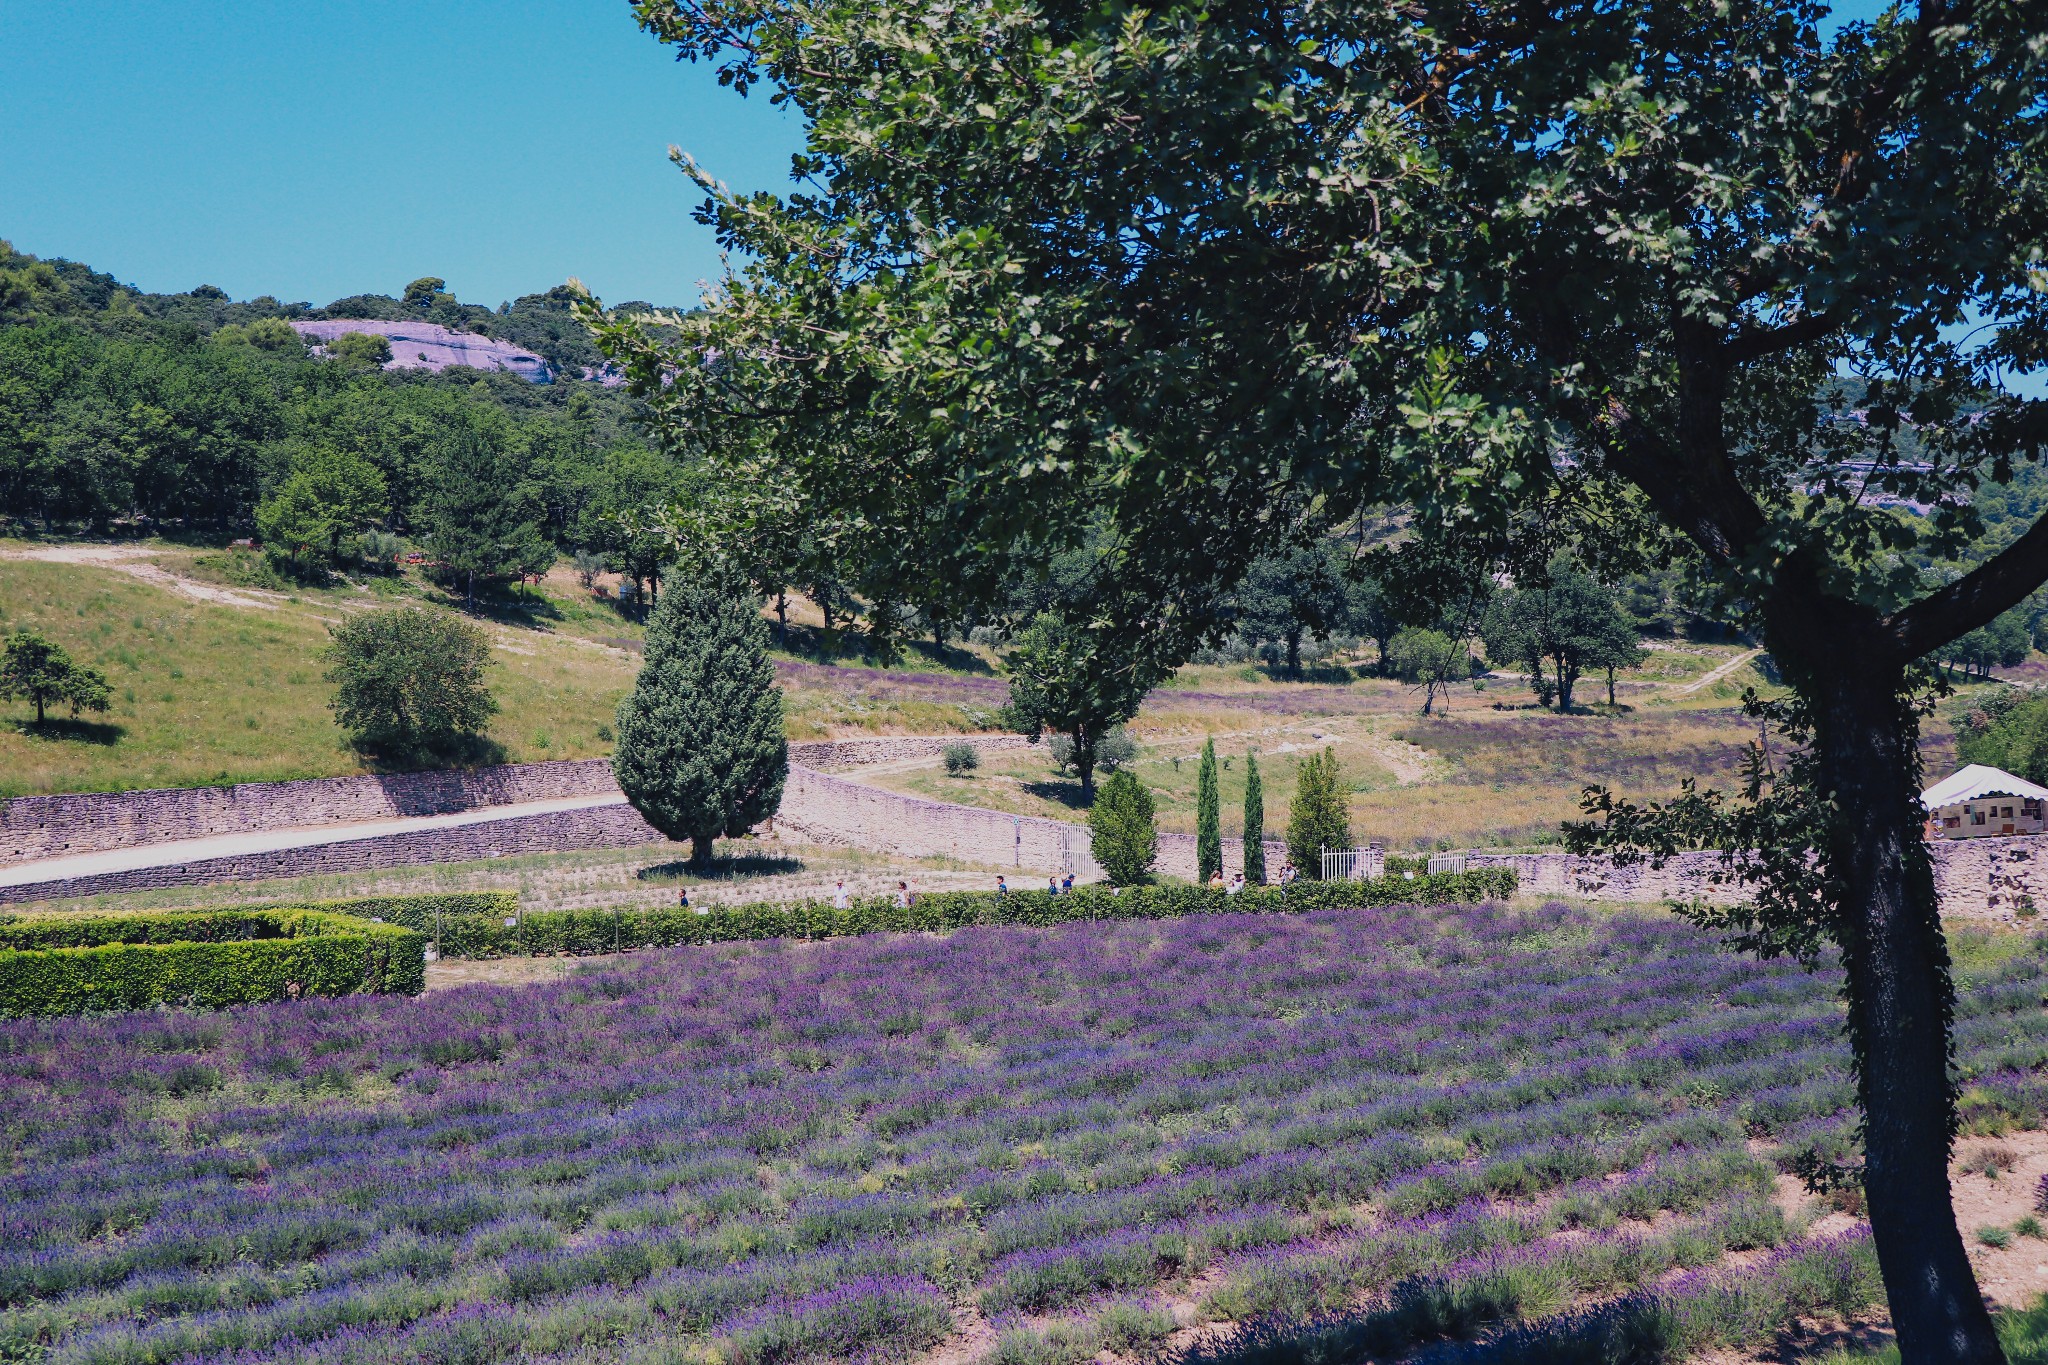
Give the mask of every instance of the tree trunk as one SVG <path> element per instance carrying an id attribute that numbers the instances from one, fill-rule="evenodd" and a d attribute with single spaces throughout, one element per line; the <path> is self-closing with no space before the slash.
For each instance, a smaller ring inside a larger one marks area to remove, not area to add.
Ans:
<path id="1" fill-rule="evenodd" d="M 788 645 L 787 620 L 787 612 L 788 604 L 786 591 L 779 589 L 776 596 L 776 613 L 778 621 L 778 645 L 786 650 Z"/>
<path id="2" fill-rule="evenodd" d="M 1614 707 L 1616 703 L 1615 682 L 1615 669 L 1611 664 L 1607 669 L 1607 699 L 1610 707 Z"/>
<path id="3" fill-rule="evenodd" d="M 1092 746 L 1085 749 L 1077 743 L 1074 752 L 1073 762 L 1079 775 L 1084 804 L 1092 805 L 1095 791 L 1094 774 L 1096 759 Z"/>
<path id="4" fill-rule="evenodd" d="M 1287 640 L 1286 669 L 1289 677 L 1299 678 L 1301 674 L 1300 661 L 1300 646 L 1301 632 L 1296 630 L 1288 633 Z"/>
<path id="5" fill-rule="evenodd" d="M 41 693 L 37 693 L 32 696 L 36 710 L 36 724 L 39 728 L 45 722 L 45 700 Z"/>
<path id="6" fill-rule="evenodd" d="M 1903 667 L 1879 657 L 1880 646 L 1841 653 L 1843 631 L 1833 640 L 1808 638 L 1808 660 L 1833 647 L 1834 661 L 1808 673 L 1820 779 L 1838 807 L 1829 858 L 1839 900 L 1852 1036 L 1860 1045 L 1859 1090 L 1866 1119 L 1864 1188 L 1876 1251 L 1903 1360 L 1917 1362 L 2001 1362 L 2004 1358 L 1956 1225 L 1948 1171 L 1953 1104 L 1946 1044 L 1950 1014 L 1949 962 L 1917 797 L 1917 721 L 1905 700 Z"/>
<path id="7" fill-rule="evenodd" d="M 715 862 L 715 837 L 708 835 L 691 835 L 692 851 L 689 861 L 693 866 L 706 867 Z"/>
<path id="8" fill-rule="evenodd" d="M 1573 700 L 1572 693 L 1577 677 L 1576 671 L 1569 671 L 1563 659 L 1558 657 L 1555 661 L 1555 675 L 1557 691 L 1557 707 L 1560 713 L 1568 713 L 1572 708 Z"/>

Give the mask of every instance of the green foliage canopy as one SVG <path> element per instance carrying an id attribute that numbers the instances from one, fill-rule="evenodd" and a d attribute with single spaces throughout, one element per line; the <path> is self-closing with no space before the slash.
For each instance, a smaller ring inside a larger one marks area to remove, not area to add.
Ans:
<path id="1" fill-rule="evenodd" d="M 1825 825 L 1791 830 L 1832 877 L 1790 882 L 1842 949 L 1866 1138 L 1866 1187 L 1894 1325 L 1909 1360 L 1997 1360 L 1999 1350 L 1948 1205 L 1945 1165 L 1956 1109 L 1946 1046 L 1953 993 L 1916 811 L 1916 662 L 2016 605 L 2048 578 L 2048 523 L 2040 520 L 1954 580 L 1929 587 L 1913 556 L 1963 554 L 1982 531 L 1971 492 L 2041 453 L 2048 409 L 2002 382 L 2048 358 L 2048 18 L 2025 0 L 1922 0 L 1822 32 L 1823 9 L 1795 0 L 1312 6 L 1284 9 L 984 5 L 939 10 L 886 3 L 640 0 L 642 25 L 742 91 L 766 82 L 807 118 L 804 195 L 736 195 L 699 171 L 707 216 L 742 267 L 671 342 L 614 319 L 602 337 L 665 430 L 736 420 L 735 470 L 801 497 L 822 522 L 913 553 L 848 557 L 849 576 L 877 601 L 934 575 L 974 601 L 1012 566 L 1095 527 L 1107 545 L 1104 585 L 1141 605 L 1103 617 L 1133 655 L 1176 663 L 1217 631 L 1226 588 L 1309 517 L 1334 526 L 1369 503 L 1409 503 L 1415 529 L 1506 540 L 1560 518 L 1605 522 L 1618 541 L 1653 516 L 1757 630 L 1808 712 Z"/>
<path id="2" fill-rule="evenodd" d="M 693 861 L 703 865 L 713 859 L 716 837 L 739 837 L 778 809 L 788 769 L 782 695 L 766 652 L 765 625 L 758 615 L 758 601 L 733 570 L 701 573 L 666 594 L 648 628 L 644 661 L 632 692 L 619 704 L 613 769 L 622 791 L 653 827 L 672 839 L 690 841 Z"/>
<path id="3" fill-rule="evenodd" d="M 1006 711 L 1009 725 L 1035 741 L 1049 731 L 1067 737 L 1071 744 L 1070 761 L 1080 776 L 1083 799 L 1092 802 L 1099 746 L 1111 730 L 1134 716 L 1156 677 L 1131 659 L 1110 652 L 1116 638 L 1109 631 L 1050 612 L 1041 613 L 1015 640 L 1009 657 L 1010 697 Z"/>
<path id="4" fill-rule="evenodd" d="M 397 759 L 453 754 L 474 743 L 498 708 L 484 681 L 491 646 L 482 628 L 440 612 L 402 608 L 352 615 L 331 630 L 326 678 L 336 689 L 330 705 L 337 722 L 362 748 Z"/>
<path id="5" fill-rule="evenodd" d="M 110 685 L 102 671 L 74 662 L 64 648 L 35 631 L 23 629 L 12 633 L 0 648 L 0 698 L 28 700 L 35 708 L 37 726 L 44 724 L 47 705 L 67 703 L 74 718 L 84 711 L 105 713 L 110 707 Z"/>
<path id="6" fill-rule="evenodd" d="M 1338 852 L 1352 848 L 1348 814 L 1348 795 L 1334 750 L 1327 749 L 1303 759 L 1299 766 L 1296 791 L 1290 803 L 1287 839 L 1290 860 L 1305 877 L 1320 878 L 1322 851 Z"/>
<path id="7" fill-rule="evenodd" d="M 1205 739 L 1198 763 L 1196 791 L 1196 829 L 1197 879 L 1205 883 L 1222 869 L 1222 850 L 1219 803 L 1220 799 L 1218 766 L 1213 737 Z"/>
<path id="8" fill-rule="evenodd" d="M 1126 769 L 1111 773 L 1096 796 L 1088 814 L 1092 855 L 1101 866 L 1112 886 L 1137 886 L 1149 880 L 1156 860 L 1158 839 L 1153 795 Z"/>
<path id="9" fill-rule="evenodd" d="M 1243 874 L 1250 885 L 1264 885 L 1267 876 L 1264 841 L 1264 801 L 1262 780 L 1256 752 L 1248 752 L 1246 758 L 1246 788 L 1244 797 L 1242 838 Z"/>

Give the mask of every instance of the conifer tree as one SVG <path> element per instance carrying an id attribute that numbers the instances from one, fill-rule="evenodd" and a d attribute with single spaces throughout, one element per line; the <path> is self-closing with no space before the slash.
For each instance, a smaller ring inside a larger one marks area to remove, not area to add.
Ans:
<path id="1" fill-rule="evenodd" d="M 1345 850 L 1351 845 L 1347 806 L 1337 761 L 1332 750 L 1326 749 L 1300 763 L 1297 790 L 1291 803 L 1287 839 L 1290 858 L 1305 876 L 1321 877 L 1321 852 Z"/>
<path id="2" fill-rule="evenodd" d="M 621 788 L 645 819 L 669 838 L 692 843 L 692 863 L 709 863 L 717 836 L 737 837 L 778 809 L 788 768 L 782 696 L 766 653 L 766 628 L 750 590 L 729 571 L 714 570 L 670 589 L 655 612 L 648 631 L 644 663 L 632 693 L 619 705 L 614 771 Z"/>
<path id="3" fill-rule="evenodd" d="M 1262 781 L 1255 753 L 1248 752 L 1246 758 L 1247 767 L 1243 817 L 1243 874 L 1247 882 L 1253 885 L 1263 885 L 1266 879 L 1264 840 L 1264 811 Z"/>
<path id="4" fill-rule="evenodd" d="M 1120 768 L 1107 779 L 1090 809 L 1091 853 L 1114 886 L 1137 885 L 1149 880 L 1156 858 L 1158 841 L 1153 795 L 1129 772 Z"/>
<path id="5" fill-rule="evenodd" d="M 1222 868 L 1218 775 L 1215 747 L 1213 738 L 1206 740 L 1201 754 L 1197 778 L 1197 803 L 1196 824 L 1198 881 L 1206 882 Z"/>

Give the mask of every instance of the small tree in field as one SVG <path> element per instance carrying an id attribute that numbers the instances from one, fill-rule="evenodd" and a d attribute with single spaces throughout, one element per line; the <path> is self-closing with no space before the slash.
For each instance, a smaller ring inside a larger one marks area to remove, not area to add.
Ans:
<path id="1" fill-rule="evenodd" d="M 1149 881 L 1157 854 L 1157 830 L 1155 820 L 1155 803 L 1149 791 L 1128 771 L 1120 770 L 1108 776 L 1089 811 L 1092 854 L 1114 886 L 1137 885 Z"/>
<path id="2" fill-rule="evenodd" d="M 1290 858 L 1306 877 L 1321 877 L 1321 852 L 1347 849 L 1351 844 L 1347 804 L 1339 766 L 1332 750 L 1309 756 L 1300 766 L 1296 792 L 1291 803 L 1287 839 Z"/>
<path id="3" fill-rule="evenodd" d="M 36 725 L 44 724 L 46 707 L 57 702 L 68 704 L 74 717 L 83 711 L 106 712 L 110 703 L 110 686 L 101 671 L 75 663 L 61 646 L 34 631 L 20 630 L 10 636 L 0 654 L 0 697 L 29 700 L 36 709 Z"/>
<path id="4" fill-rule="evenodd" d="M 1264 837 L 1264 803 L 1262 781 L 1256 754 L 1247 752 L 1246 790 L 1244 800 L 1242 841 L 1243 853 L 1243 874 L 1249 884 L 1262 885 L 1266 880 Z"/>
<path id="5" fill-rule="evenodd" d="M 1205 741 L 1198 766 L 1196 800 L 1196 830 L 1198 879 L 1205 882 L 1222 868 L 1219 779 L 1215 746 L 1212 738 Z"/>
<path id="6" fill-rule="evenodd" d="M 479 736 L 498 709 L 483 680 L 490 646 L 484 630 L 443 613 L 405 607 L 353 616 L 331 631 L 326 679 L 337 688 L 330 704 L 337 722 L 361 748 L 397 757 L 450 752 Z"/>
<path id="7" fill-rule="evenodd" d="M 1430 715 L 1440 694 L 1447 713 L 1451 684 L 1469 675 L 1469 653 L 1464 643 L 1436 630 L 1408 628 L 1394 635 L 1387 657 L 1389 669 L 1404 680 L 1422 685 L 1425 690 L 1423 715 Z"/>
<path id="8" fill-rule="evenodd" d="M 1136 713 L 1152 678 L 1104 649 L 1107 634 L 1048 611 L 1037 616 L 1016 638 L 1010 660 L 1010 699 L 1006 712 L 1009 724 L 1035 741 L 1047 732 L 1066 736 L 1071 745 L 1067 760 L 1080 776 L 1083 799 L 1092 802 L 1100 746 L 1110 732 Z"/>
<path id="9" fill-rule="evenodd" d="M 645 660 L 632 693 L 619 705 L 613 769 L 622 790 L 646 820 L 669 838 L 692 843 L 691 861 L 701 865 L 713 859 L 717 836 L 737 837 L 778 809 L 788 768 L 782 696 L 766 653 L 766 629 L 756 600 L 741 580 L 722 568 L 696 576 L 686 585 L 673 586 L 655 612 L 647 634 Z"/>

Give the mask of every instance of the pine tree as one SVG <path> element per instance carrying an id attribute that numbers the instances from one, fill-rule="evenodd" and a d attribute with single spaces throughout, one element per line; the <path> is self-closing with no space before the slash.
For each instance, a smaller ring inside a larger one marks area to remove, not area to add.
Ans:
<path id="1" fill-rule="evenodd" d="M 1312 755 L 1300 764 L 1296 793 L 1291 803 L 1287 839 L 1290 858 L 1306 877 L 1321 876 L 1321 852 L 1347 850 L 1351 845 L 1347 804 L 1337 761 L 1332 750 L 1326 749 L 1320 754 Z"/>
<path id="2" fill-rule="evenodd" d="M 1137 885 L 1149 880 L 1156 859 L 1158 838 L 1152 794 L 1130 773 L 1120 769 L 1109 776 L 1090 809 L 1091 852 L 1113 886 Z"/>
<path id="3" fill-rule="evenodd" d="M 1261 885 L 1266 882 L 1264 839 L 1264 814 L 1262 782 L 1256 754 L 1248 752 L 1246 758 L 1247 767 L 1243 817 L 1243 874 L 1248 884 Z"/>
<path id="4" fill-rule="evenodd" d="M 1217 762 L 1213 738 L 1205 741 L 1198 768 L 1196 825 L 1198 880 L 1205 883 L 1222 868 L 1218 775 Z"/>
<path id="5" fill-rule="evenodd" d="M 646 639 L 645 661 L 632 692 L 619 706 L 613 768 L 621 789 L 649 823 L 672 839 L 691 841 L 693 863 L 704 864 L 713 857 L 715 837 L 737 837 L 778 809 L 788 768 L 782 695 L 765 652 L 766 630 L 754 598 L 741 580 L 726 571 L 711 571 L 686 584 L 674 583 L 655 612 Z"/>

